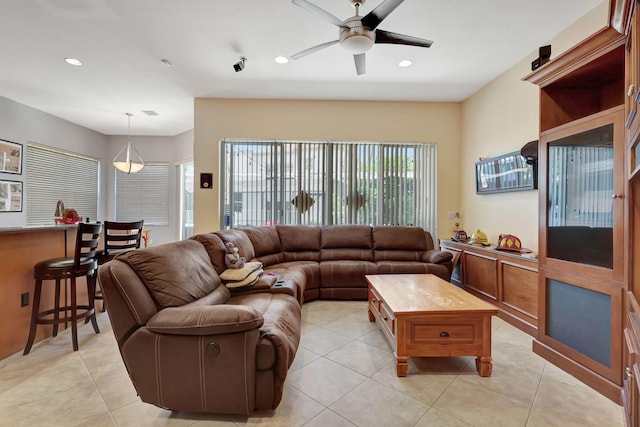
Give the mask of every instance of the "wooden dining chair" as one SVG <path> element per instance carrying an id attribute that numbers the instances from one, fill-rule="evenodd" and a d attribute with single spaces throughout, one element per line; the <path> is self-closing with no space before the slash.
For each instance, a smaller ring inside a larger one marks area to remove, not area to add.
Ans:
<path id="1" fill-rule="evenodd" d="M 92 323 L 93 328 L 96 333 L 100 332 L 96 320 L 94 304 L 94 298 L 97 276 L 98 263 L 96 259 L 96 253 L 103 224 L 78 223 L 74 257 L 69 257 L 48 259 L 35 264 L 34 269 L 35 286 L 29 334 L 23 355 L 27 355 L 30 352 L 36 336 L 37 324 L 49 324 L 54 326 L 52 336 L 56 338 L 59 323 L 71 322 L 72 331 L 72 343 L 74 352 L 78 350 L 77 327 L 78 321 L 83 318 Z M 54 308 L 40 311 L 43 281 L 50 280 L 55 281 Z M 77 277 L 86 277 L 88 301 L 86 305 L 77 303 L 77 294 L 76 281 Z M 65 297 L 61 308 L 60 290 L 62 281 L 66 284 L 67 279 L 70 283 L 70 300 L 67 305 Z"/>
<path id="2" fill-rule="evenodd" d="M 97 254 L 97 259 L 99 266 L 111 260 L 118 255 L 141 247 L 142 232 L 144 224 L 144 220 L 138 221 L 126 222 L 104 221 L 104 249 Z M 101 290 L 97 286 L 94 299 L 103 300 L 102 311 L 104 311 L 104 301 Z"/>

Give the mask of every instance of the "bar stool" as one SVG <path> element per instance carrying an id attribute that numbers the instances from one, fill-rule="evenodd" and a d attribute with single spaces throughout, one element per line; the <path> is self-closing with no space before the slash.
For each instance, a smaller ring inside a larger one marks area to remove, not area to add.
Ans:
<path id="1" fill-rule="evenodd" d="M 96 333 L 100 332 L 96 320 L 94 304 L 94 296 L 98 264 L 95 257 L 103 224 L 78 223 L 74 257 L 48 259 L 37 263 L 34 268 L 35 287 L 29 335 L 23 355 L 27 355 L 30 351 L 35 340 L 37 324 L 53 324 L 53 330 L 52 337 L 57 336 L 58 324 L 70 321 L 72 330 L 72 342 L 74 351 L 78 351 L 77 326 L 78 320 L 84 318 L 90 320 Z M 54 308 L 40 312 L 42 285 L 43 280 L 55 280 Z M 87 283 L 88 305 L 77 305 L 76 278 L 85 276 Z M 70 304 L 60 307 L 60 281 L 70 279 Z M 64 312 L 64 316 L 60 317 L 60 312 Z"/>
<path id="2" fill-rule="evenodd" d="M 144 220 L 139 221 L 125 222 L 104 221 L 104 249 L 96 255 L 99 266 L 111 260 L 119 254 L 132 250 L 141 248 L 141 241 L 143 234 L 142 230 L 144 224 Z M 104 299 L 101 290 L 96 286 L 95 299 L 103 300 L 102 311 L 104 311 Z"/>

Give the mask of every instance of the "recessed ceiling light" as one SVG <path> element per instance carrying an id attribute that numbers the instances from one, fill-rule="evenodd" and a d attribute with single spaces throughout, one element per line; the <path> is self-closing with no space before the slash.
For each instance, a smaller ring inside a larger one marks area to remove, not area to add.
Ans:
<path id="1" fill-rule="evenodd" d="M 398 64 L 399 67 L 410 67 L 408 66 L 412 65 L 412 61 L 408 59 L 403 59 L 405 60 L 401 60 Z"/>
<path id="2" fill-rule="evenodd" d="M 81 66 L 82 64 L 83 63 L 79 60 L 75 58 L 64 58 L 65 62 L 71 65 L 77 66 Z"/>
<path id="3" fill-rule="evenodd" d="M 279 56 L 275 58 L 274 59 L 275 62 L 280 64 L 284 64 L 289 62 L 289 57 Z"/>

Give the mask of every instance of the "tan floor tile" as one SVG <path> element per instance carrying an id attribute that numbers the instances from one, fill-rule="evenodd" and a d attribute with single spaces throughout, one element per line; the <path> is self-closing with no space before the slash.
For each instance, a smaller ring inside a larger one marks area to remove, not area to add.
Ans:
<path id="1" fill-rule="evenodd" d="M 353 341 L 326 355 L 326 358 L 342 365 L 368 377 L 372 375 L 390 362 L 395 360 L 391 352 L 381 350 L 359 341 Z"/>
<path id="2" fill-rule="evenodd" d="M 343 317 L 333 322 L 328 323 L 323 326 L 326 328 L 335 331 L 352 338 L 358 338 L 371 332 L 377 329 L 376 324 L 368 321 L 368 315 L 366 309 L 362 312 L 357 312 Z"/>
<path id="3" fill-rule="evenodd" d="M 289 373 L 293 372 L 298 369 L 308 364 L 321 357 L 321 356 L 316 353 L 301 346 L 300 345 L 297 351 L 293 362 L 289 369 Z"/>
<path id="4" fill-rule="evenodd" d="M 313 330 L 301 336 L 300 344 L 299 345 L 320 355 L 325 355 L 352 341 L 353 339 L 339 333 L 320 327 Z"/>
<path id="5" fill-rule="evenodd" d="M 355 425 L 338 415 L 334 412 L 328 409 L 326 409 L 303 426 L 306 427 L 353 427 Z"/>
<path id="6" fill-rule="evenodd" d="M 398 427 L 415 425 L 425 413 L 428 407 L 422 403 L 403 394 L 395 391 L 373 380 L 367 380 L 330 406 L 330 409 L 346 419 L 359 426 L 375 427 L 380 426 L 391 426 Z"/>
<path id="7" fill-rule="evenodd" d="M 392 352 L 392 348 L 381 331 L 377 328 L 370 332 L 358 338 L 358 340 L 367 344 L 378 348 L 384 350 Z"/>
<path id="8" fill-rule="evenodd" d="M 455 379 L 464 367 L 469 362 L 469 358 L 452 357 L 450 358 L 410 358 L 408 363 L 409 365 L 407 377 L 397 377 L 395 360 L 388 364 L 382 369 L 375 373 L 371 378 L 376 381 L 395 390 L 422 402 L 427 405 L 432 405 L 437 399 Z"/>
<path id="9" fill-rule="evenodd" d="M 162 409 L 138 400 L 135 402 L 111 412 L 119 427 L 155 427 L 190 426 L 196 421 L 192 418 L 185 418 L 186 414 L 177 413 L 173 411 Z"/>
<path id="10" fill-rule="evenodd" d="M 576 385 L 571 385 L 550 377 L 543 377 L 533 404 L 527 427 L 553 426 L 564 427 L 604 427 L 625 425 L 621 408 L 597 392 L 582 384 Z"/>
<path id="11" fill-rule="evenodd" d="M 472 427 L 472 424 L 469 424 L 434 408 L 430 408 L 427 412 L 422 418 L 414 427 Z"/>
<path id="12" fill-rule="evenodd" d="M 287 379 L 287 383 L 324 405 L 327 406 L 335 401 L 361 383 L 367 378 L 343 366 L 324 358 L 321 358 L 307 365 L 288 375 Z"/>
<path id="13" fill-rule="evenodd" d="M 433 407 L 467 423 L 477 427 L 518 426 L 525 426 L 529 412 L 530 404 L 514 398 L 490 391 L 485 388 L 469 382 L 462 378 L 457 378 L 447 389 L 434 404 Z"/>
<path id="14" fill-rule="evenodd" d="M 239 426 L 254 425 L 273 427 L 281 427 L 300 426 L 309 421 L 324 410 L 324 406 L 293 387 L 285 385 L 281 403 L 275 411 L 268 411 L 258 412 L 249 417 L 243 416 L 232 416 L 229 418 Z"/>

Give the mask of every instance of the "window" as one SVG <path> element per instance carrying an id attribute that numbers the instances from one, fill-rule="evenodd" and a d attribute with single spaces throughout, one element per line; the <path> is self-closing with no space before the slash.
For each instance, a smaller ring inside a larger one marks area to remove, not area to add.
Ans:
<path id="1" fill-rule="evenodd" d="M 97 219 L 99 183 L 99 160 L 65 151 L 27 143 L 27 178 L 26 187 L 27 225 L 52 225 L 57 201 L 62 200 L 66 208 L 74 208 L 83 219 Z"/>
<path id="2" fill-rule="evenodd" d="M 116 221 L 134 221 L 144 219 L 145 225 L 168 225 L 169 219 L 169 163 L 146 163 L 142 170 L 134 174 L 127 174 L 116 170 Z"/>
<path id="3" fill-rule="evenodd" d="M 180 192 L 181 196 L 180 205 L 180 238 L 185 239 L 191 237 L 193 233 L 194 224 L 193 220 L 194 198 L 194 162 L 186 162 L 179 165 L 180 177 Z"/>
<path id="4" fill-rule="evenodd" d="M 428 144 L 265 141 L 223 140 L 221 191 L 224 207 L 221 223 L 231 227 L 274 224 L 339 224 L 416 225 L 435 233 L 436 217 L 436 144 Z"/>

